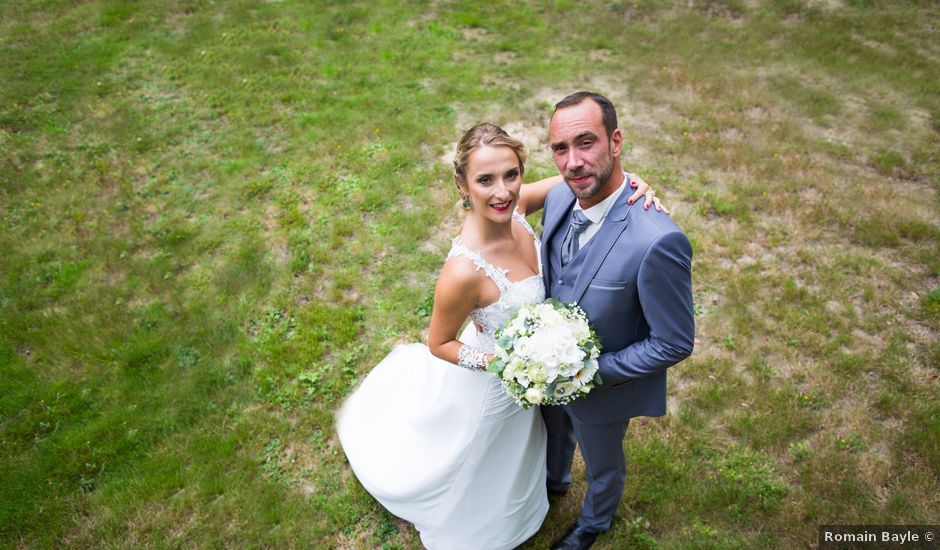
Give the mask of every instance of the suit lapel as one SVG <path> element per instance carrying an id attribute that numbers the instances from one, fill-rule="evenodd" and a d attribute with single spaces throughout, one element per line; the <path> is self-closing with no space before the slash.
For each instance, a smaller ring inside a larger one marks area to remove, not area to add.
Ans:
<path id="1" fill-rule="evenodd" d="M 552 277 L 551 270 L 551 261 L 549 253 L 550 242 L 559 228 L 564 226 L 563 221 L 567 219 L 565 215 L 572 209 L 575 198 L 566 188 L 566 192 L 555 204 L 552 208 L 546 208 L 545 216 L 543 221 L 542 244 L 543 278 L 546 289 L 550 289 Z"/>
<path id="2" fill-rule="evenodd" d="M 580 301 L 587 288 L 615 243 L 628 224 L 627 216 L 630 207 L 627 203 L 627 196 L 621 194 L 611 209 L 599 230 L 594 236 L 585 251 L 587 256 L 579 267 L 576 279 L 573 286 L 572 295 L 572 301 L 576 303 Z"/>

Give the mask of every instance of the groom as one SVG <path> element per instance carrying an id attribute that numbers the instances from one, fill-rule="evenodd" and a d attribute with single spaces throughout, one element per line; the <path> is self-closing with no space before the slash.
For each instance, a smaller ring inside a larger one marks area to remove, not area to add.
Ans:
<path id="1" fill-rule="evenodd" d="M 669 217 L 644 208 L 639 202 L 630 206 L 622 195 L 626 178 L 619 159 L 623 138 L 613 106 L 606 97 L 588 92 L 576 92 L 557 103 L 550 124 L 550 141 L 554 161 L 568 185 L 555 187 L 547 197 L 543 214 L 542 257 L 545 263 L 543 274 L 548 295 L 565 302 L 577 302 L 585 311 L 603 346 L 598 369 L 604 383 L 582 398 L 564 406 L 546 406 L 541 409 L 548 431 L 547 480 L 549 493 L 564 494 L 571 481 L 570 469 L 576 444 L 580 446 L 585 463 L 588 487 L 578 520 L 551 549 L 582 549 L 590 547 L 600 533 L 608 530 L 620 501 L 626 476 L 626 461 L 622 445 L 631 417 L 665 415 L 667 368 L 689 356 L 693 350 L 694 325 L 691 283 L 692 248 L 687 237 Z"/>

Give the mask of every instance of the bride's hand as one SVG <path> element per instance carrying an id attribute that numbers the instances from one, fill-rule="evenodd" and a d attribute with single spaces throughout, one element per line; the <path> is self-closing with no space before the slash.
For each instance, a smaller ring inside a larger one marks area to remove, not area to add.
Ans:
<path id="1" fill-rule="evenodd" d="M 668 215 L 670 214 L 669 210 L 662 204 L 659 198 L 655 197 L 655 191 L 641 178 L 633 174 L 627 174 L 630 182 L 630 187 L 636 189 L 628 200 L 628 204 L 632 204 L 642 196 L 645 196 L 644 209 L 649 209 L 650 205 L 655 205 L 656 210 L 664 213 Z"/>

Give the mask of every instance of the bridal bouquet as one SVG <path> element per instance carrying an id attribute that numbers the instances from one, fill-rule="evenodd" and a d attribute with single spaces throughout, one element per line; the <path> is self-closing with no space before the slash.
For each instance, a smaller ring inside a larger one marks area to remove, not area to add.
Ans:
<path id="1" fill-rule="evenodd" d="M 487 370 L 498 374 L 506 390 L 526 410 L 535 404 L 554 405 L 567 403 L 588 392 L 601 381 L 598 371 L 599 342 L 589 324 L 585 313 L 579 306 L 550 299 L 542 303 L 522 306 L 515 317 L 496 330 L 496 347 L 494 357 Z"/>

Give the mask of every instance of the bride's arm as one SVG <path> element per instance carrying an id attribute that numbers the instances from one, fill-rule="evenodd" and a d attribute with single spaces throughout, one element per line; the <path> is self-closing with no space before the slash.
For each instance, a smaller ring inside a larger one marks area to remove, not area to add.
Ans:
<path id="1" fill-rule="evenodd" d="M 476 367 L 481 371 L 485 364 L 491 358 L 461 343 L 457 338 L 462 325 L 479 302 L 482 277 L 480 272 L 469 262 L 456 258 L 446 262 L 436 285 L 427 345 L 433 355 L 446 361 L 466 367 Z"/>
<path id="2" fill-rule="evenodd" d="M 545 198 L 551 189 L 564 182 L 562 176 L 553 176 L 532 183 L 521 185 L 519 205 L 526 216 L 541 209 L 544 205 Z"/>
<path id="3" fill-rule="evenodd" d="M 562 176 L 554 176 L 521 186 L 519 205 L 526 216 L 543 208 L 546 196 L 553 187 L 563 182 Z M 633 174 L 628 174 L 630 181 L 630 186 L 635 189 L 634 193 L 628 198 L 630 205 L 641 197 L 645 196 L 644 208 L 649 208 L 651 204 L 655 204 L 657 211 L 669 212 L 655 196 L 655 191 L 641 178 Z"/>
<path id="4" fill-rule="evenodd" d="M 635 190 L 628 200 L 628 204 L 632 204 L 642 196 L 645 196 L 644 209 L 649 209 L 650 205 L 655 205 L 656 210 L 669 214 L 669 210 L 663 205 L 658 197 L 655 197 L 655 190 L 646 182 L 636 174 L 627 173 L 630 182 L 630 186 Z"/>

